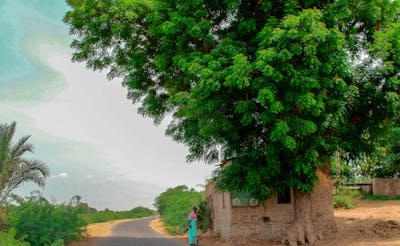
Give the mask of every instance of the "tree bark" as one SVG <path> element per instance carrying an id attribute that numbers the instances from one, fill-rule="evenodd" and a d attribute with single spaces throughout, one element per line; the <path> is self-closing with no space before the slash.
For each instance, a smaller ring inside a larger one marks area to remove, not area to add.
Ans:
<path id="1" fill-rule="evenodd" d="M 317 234 L 311 218 L 311 194 L 307 193 L 304 193 L 299 190 L 293 190 L 294 198 L 294 219 L 293 224 L 289 228 L 287 233 L 289 244 L 290 246 L 305 245 L 314 245 L 317 240 Z"/>

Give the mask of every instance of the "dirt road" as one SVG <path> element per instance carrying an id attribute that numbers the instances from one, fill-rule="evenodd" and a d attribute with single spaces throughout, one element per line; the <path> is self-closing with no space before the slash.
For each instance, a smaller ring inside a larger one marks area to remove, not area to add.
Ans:
<path id="1" fill-rule="evenodd" d="M 103 223 L 106 225 L 99 225 L 101 226 L 109 228 L 109 231 L 94 236 L 89 239 L 81 241 L 82 242 L 72 244 L 69 246 L 181 246 L 185 245 L 179 240 L 170 238 L 166 238 L 165 235 L 159 233 L 150 228 L 150 222 L 155 218 L 146 218 L 142 219 L 132 220 L 127 220 L 120 222 L 116 222 L 110 225 Z"/>

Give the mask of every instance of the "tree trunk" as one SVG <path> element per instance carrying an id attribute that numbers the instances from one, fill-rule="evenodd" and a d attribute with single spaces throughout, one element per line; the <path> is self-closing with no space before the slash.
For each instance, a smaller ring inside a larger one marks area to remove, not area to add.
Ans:
<path id="1" fill-rule="evenodd" d="M 317 240 L 317 236 L 316 238 L 317 233 L 311 219 L 311 194 L 307 193 L 304 193 L 299 190 L 293 190 L 294 198 L 294 219 L 293 224 L 289 227 L 287 235 L 290 246 L 304 245 L 308 244 L 309 245 L 314 245 Z"/>

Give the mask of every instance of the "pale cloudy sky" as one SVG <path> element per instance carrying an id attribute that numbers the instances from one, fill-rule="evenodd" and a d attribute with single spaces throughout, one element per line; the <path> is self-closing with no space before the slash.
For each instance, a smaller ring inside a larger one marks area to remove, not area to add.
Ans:
<path id="1" fill-rule="evenodd" d="M 0 122 L 17 121 L 17 137 L 26 134 L 32 135 L 31 141 L 36 147 L 33 157 L 45 161 L 50 167 L 52 174 L 45 187 L 44 194 L 60 203 L 66 201 L 75 194 L 81 195 L 84 202 L 99 209 L 109 208 L 118 210 L 129 209 L 139 205 L 151 206 L 155 196 L 169 187 L 184 184 L 193 187 L 203 184 L 215 167 L 200 163 L 186 164 L 185 159 L 187 152 L 185 147 L 172 141 L 164 135 L 166 122 L 158 127 L 154 126 L 151 120 L 143 118 L 136 113 L 136 109 L 126 98 L 126 90 L 122 88 L 119 81 L 107 81 L 105 73 L 88 71 L 83 64 L 71 62 L 70 37 L 62 19 L 67 8 L 63 0 L 0 0 Z M 24 196 L 37 187 L 28 184 L 17 191 Z"/>

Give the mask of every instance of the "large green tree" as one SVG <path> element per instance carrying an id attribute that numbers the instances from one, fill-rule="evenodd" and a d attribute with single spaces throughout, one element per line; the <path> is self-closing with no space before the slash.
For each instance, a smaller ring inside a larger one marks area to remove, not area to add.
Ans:
<path id="1" fill-rule="evenodd" d="M 66 0 L 71 8 L 64 18 L 73 36 L 74 61 L 84 61 L 90 69 L 100 70 L 107 68 L 109 79 L 122 77 L 124 86 L 128 89 L 128 98 L 140 105 L 139 112 L 158 123 L 167 115 L 173 115 L 166 134 L 189 147 L 188 161 L 201 160 L 212 162 L 224 159 L 232 159 L 233 163 L 218 173 L 219 187 L 232 191 L 246 191 L 260 199 L 265 199 L 274 192 L 290 187 L 294 189 L 295 220 L 289 231 L 289 240 L 292 245 L 306 242 L 315 243 L 315 232 L 310 215 L 310 194 L 316 182 L 316 168 L 328 170 L 331 158 L 339 148 L 350 156 L 369 152 L 376 141 L 391 128 L 395 119 L 399 117 L 399 88 L 400 44 L 399 1 L 383 0 L 331 1 L 299 0 L 277 1 L 255 0 L 242 1 L 228 0 Z"/>

